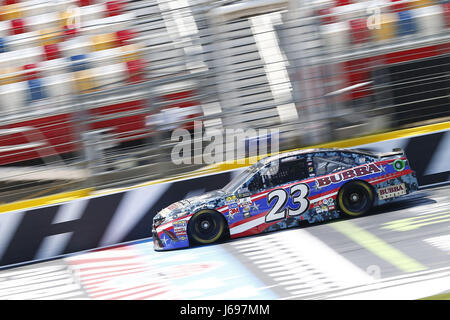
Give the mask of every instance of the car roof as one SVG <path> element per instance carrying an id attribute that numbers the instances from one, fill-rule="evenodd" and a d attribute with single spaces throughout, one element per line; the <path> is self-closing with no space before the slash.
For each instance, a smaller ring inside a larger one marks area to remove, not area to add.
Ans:
<path id="1" fill-rule="evenodd" d="M 360 149 L 335 148 L 313 148 L 309 149 L 306 149 L 284 152 L 274 155 L 265 158 L 260 160 L 264 165 L 270 162 L 288 157 L 296 156 L 310 153 L 323 152 L 344 152 L 355 153 L 367 156 L 379 157 L 379 155 L 375 153 L 368 151 Z"/>

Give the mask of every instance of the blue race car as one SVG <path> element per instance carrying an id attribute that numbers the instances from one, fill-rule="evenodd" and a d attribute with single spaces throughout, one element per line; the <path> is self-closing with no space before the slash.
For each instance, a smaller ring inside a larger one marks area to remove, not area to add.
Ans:
<path id="1" fill-rule="evenodd" d="M 403 151 L 396 149 L 388 153 L 376 153 L 354 149 L 310 149 L 284 153 L 265 158 L 244 170 L 223 188 L 203 195 L 179 201 L 160 211 L 154 218 L 152 231 L 155 250 L 166 250 L 187 247 L 193 244 L 210 244 L 228 237 L 235 238 L 298 226 L 302 221 L 314 223 L 338 218 L 342 215 L 353 217 L 361 216 L 369 212 L 373 207 L 390 201 L 419 189 L 415 173 L 411 168 Z"/>

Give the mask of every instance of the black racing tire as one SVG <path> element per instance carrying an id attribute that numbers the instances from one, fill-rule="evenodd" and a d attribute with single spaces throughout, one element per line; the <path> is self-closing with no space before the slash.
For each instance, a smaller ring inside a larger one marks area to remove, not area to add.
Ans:
<path id="1" fill-rule="evenodd" d="M 189 221 L 187 230 L 190 243 L 195 244 L 209 244 L 214 243 L 224 238 L 226 234 L 227 229 L 225 219 L 221 215 L 221 214 L 213 210 L 201 210 L 195 214 Z"/>
<path id="2" fill-rule="evenodd" d="M 337 197 L 337 201 L 338 207 L 343 214 L 349 217 L 355 217 L 362 216 L 368 213 L 372 208 L 374 202 L 375 196 L 373 188 L 365 182 L 359 180 L 355 180 L 345 184 L 340 190 Z"/>

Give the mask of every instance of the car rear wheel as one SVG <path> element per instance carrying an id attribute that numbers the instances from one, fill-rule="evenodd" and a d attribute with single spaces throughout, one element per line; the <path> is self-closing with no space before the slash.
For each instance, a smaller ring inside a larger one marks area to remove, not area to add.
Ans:
<path id="1" fill-rule="evenodd" d="M 188 225 L 188 234 L 190 241 L 195 244 L 208 244 L 213 243 L 223 238 L 226 232 L 225 222 L 223 218 L 217 212 L 210 210 L 201 210 L 194 215 L 191 219 Z"/>
<path id="2" fill-rule="evenodd" d="M 372 188 L 367 183 L 360 181 L 353 181 L 344 185 L 339 192 L 337 199 L 338 204 L 340 211 L 346 215 L 351 217 L 355 217 L 364 215 L 370 211 L 373 205 L 374 199 L 374 192 Z"/>

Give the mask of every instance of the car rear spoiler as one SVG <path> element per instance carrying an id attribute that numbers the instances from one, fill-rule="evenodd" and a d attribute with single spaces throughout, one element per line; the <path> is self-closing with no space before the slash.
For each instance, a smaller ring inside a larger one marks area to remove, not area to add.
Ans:
<path id="1" fill-rule="evenodd" d="M 402 148 L 393 148 L 391 152 L 385 152 L 380 154 L 380 157 L 383 158 L 395 156 L 407 156 Z"/>

